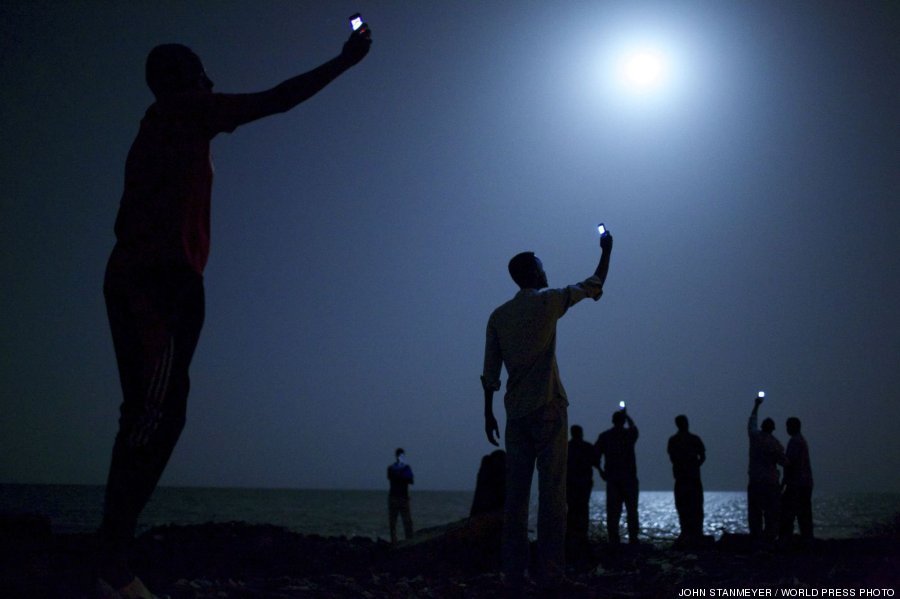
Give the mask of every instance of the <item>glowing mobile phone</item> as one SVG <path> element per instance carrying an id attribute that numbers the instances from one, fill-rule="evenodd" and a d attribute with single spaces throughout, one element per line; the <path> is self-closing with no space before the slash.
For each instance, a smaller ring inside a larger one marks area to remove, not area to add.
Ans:
<path id="1" fill-rule="evenodd" d="M 607 230 L 604 224 L 600 223 L 597 227 L 599 235 L 604 236 L 608 234 Z"/>
<path id="2" fill-rule="evenodd" d="M 625 409 L 625 401 L 620 401 L 619 404 L 619 408 L 621 409 Z"/>
<path id="3" fill-rule="evenodd" d="M 765 392 L 763 391 L 759 391 L 758 394 L 758 398 L 762 399 L 765 398 Z"/>
<path id="4" fill-rule="evenodd" d="M 349 17 L 349 22 L 351 27 L 353 31 L 357 31 L 359 29 L 363 26 L 363 20 L 360 13 L 357 13 Z"/>

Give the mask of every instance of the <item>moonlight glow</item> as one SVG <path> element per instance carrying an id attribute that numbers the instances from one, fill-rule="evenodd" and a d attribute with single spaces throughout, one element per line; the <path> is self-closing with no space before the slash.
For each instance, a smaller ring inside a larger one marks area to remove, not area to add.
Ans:
<path id="1" fill-rule="evenodd" d="M 667 73 L 667 63 L 665 55 L 659 50 L 645 48 L 626 53 L 620 66 L 620 79 L 627 88 L 637 92 L 646 93 L 660 88 L 665 81 Z"/>

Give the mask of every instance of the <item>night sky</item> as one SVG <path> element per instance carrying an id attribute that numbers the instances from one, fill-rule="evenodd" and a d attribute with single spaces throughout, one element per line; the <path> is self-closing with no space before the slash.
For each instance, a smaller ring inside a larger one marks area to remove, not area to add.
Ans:
<path id="1" fill-rule="evenodd" d="M 219 92 L 263 90 L 336 56 L 348 33 L 346 18 L 359 10 L 372 26 L 374 43 L 368 58 L 297 109 L 216 137 L 211 258 L 206 272 L 207 318 L 192 369 L 188 422 L 162 485 L 380 489 L 395 446 L 405 446 L 419 489 L 472 489 L 480 457 L 492 449 L 484 436 L 480 382 L 485 326 L 491 310 L 517 292 L 505 269 L 509 257 L 524 249 L 538 253 L 554 287 L 589 277 L 599 257 L 596 222 L 604 221 L 616 237 L 604 298 L 575 306 L 558 325 L 558 360 L 570 402 L 569 418 L 593 441 L 623 399 L 641 432 L 637 447 L 641 489 L 670 489 L 673 481 L 665 447 L 676 414 L 685 413 L 709 450 L 703 476 L 707 490 L 738 490 L 746 485 L 746 420 L 758 389 L 768 392 L 760 417 L 772 416 L 783 444 L 786 417 L 801 417 L 819 491 L 900 491 L 900 241 L 900 5 L 895 2 L 245 2 L 65 3 L 6 1 L 0 9 L 0 229 L 3 289 L 0 293 L 0 483 L 104 483 L 121 396 L 102 295 L 102 280 L 123 181 L 124 158 L 151 97 L 142 77 L 145 55 L 156 43 L 184 42 L 200 55 Z M 661 48 L 668 68 L 658 88 L 640 93 L 615 79 L 621 58 L 640 43 Z M 503 429 L 502 393 L 494 398 Z"/>

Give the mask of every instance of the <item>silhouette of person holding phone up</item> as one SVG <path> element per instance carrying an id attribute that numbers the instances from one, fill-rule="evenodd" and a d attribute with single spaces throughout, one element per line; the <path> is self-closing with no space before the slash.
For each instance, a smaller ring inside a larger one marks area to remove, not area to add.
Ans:
<path id="1" fill-rule="evenodd" d="M 614 545 L 620 544 L 619 525 L 623 503 L 625 507 L 629 544 L 638 544 L 639 524 L 638 511 L 639 483 L 636 472 L 636 460 L 634 448 L 640 432 L 624 407 L 612 415 L 613 427 L 600 434 L 595 444 L 598 464 L 602 464 L 600 471 L 601 478 L 606 481 L 606 502 L 608 541 Z"/>
<path id="2" fill-rule="evenodd" d="M 537 556 L 537 581 L 543 588 L 557 588 L 564 583 L 566 515 L 567 397 L 560 379 L 555 353 L 557 321 L 575 304 L 587 298 L 599 299 L 606 279 L 613 242 L 608 233 L 600 237 L 601 257 L 593 275 L 583 282 L 563 288 L 550 288 L 541 262 L 531 251 L 518 254 L 509 261 L 508 272 L 520 289 L 514 297 L 493 311 L 487 323 L 483 373 L 485 431 L 489 442 L 498 446 L 499 428 L 493 413 L 493 394 L 500 389 L 501 368 L 505 365 L 508 376 L 504 401 L 507 418 L 505 430 L 506 457 L 506 488 L 501 560 L 505 583 L 513 594 L 523 587 L 529 554 L 528 533 L 528 516 L 531 484 L 534 471 L 537 466 L 539 490 Z"/>
<path id="3" fill-rule="evenodd" d="M 287 111 L 314 95 L 366 56 L 371 44 L 370 30 L 366 26 L 352 33 L 338 56 L 307 72 L 287 80 L 264 92 L 237 94 L 216 93 L 199 57 L 185 45 L 169 44 L 153 47 L 146 60 L 146 81 L 156 99 L 147 110 L 126 159 L 124 186 L 115 226 L 116 242 L 106 267 L 104 292 L 123 395 L 118 428 L 106 487 L 104 513 L 100 531 L 101 549 L 98 561 L 98 588 L 108 596 L 145 597 L 153 596 L 129 568 L 127 557 L 139 516 L 153 492 L 184 426 L 189 385 L 189 368 L 204 320 L 203 273 L 210 247 L 210 211 L 213 171 L 210 158 L 210 142 L 214 137 L 261 118 Z"/>
<path id="4" fill-rule="evenodd" d="M 747 503 L 748 509 L 748 526 L 751 537 L 757 540 L 774 541 L 779 529 L 780 491 L 778 465 L 784 465 L 786 460 L 782 444 L 774 437 L 775 423 L 771 418 L 764 419 L 760 427 L 757 423 L 759 406 L 763 403 L 763 393 L 755 398 L 754 406 L 748 421 L 749 455 Z"/>

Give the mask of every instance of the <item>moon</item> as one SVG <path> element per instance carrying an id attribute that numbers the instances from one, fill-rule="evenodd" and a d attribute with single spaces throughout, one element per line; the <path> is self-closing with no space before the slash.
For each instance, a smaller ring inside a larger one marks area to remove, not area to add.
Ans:
<path id="1" fill-rule="evenodd" d="M 647 93 L 662 87 L 667 74 L 667 60 L 663 52 L 654 48 L 640 48 L 625 54 L 620 65 L 620 79 L 626 88 L 639 93 Z"/>

